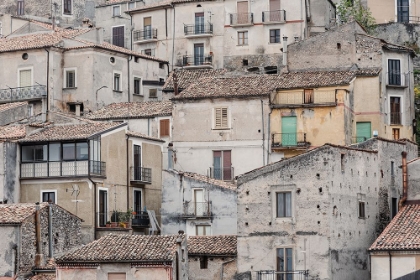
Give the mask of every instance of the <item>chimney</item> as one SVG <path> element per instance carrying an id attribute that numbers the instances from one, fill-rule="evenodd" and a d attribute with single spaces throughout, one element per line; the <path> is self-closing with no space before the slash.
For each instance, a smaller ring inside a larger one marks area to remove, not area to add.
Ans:
<path id="1" fill-rule="evenodd" d="M 40 267 L 44 265 L 44 257 L 42 253 L 42 249 L 41 230 L 41 226 L 40 209 L 39 202 L 37 202 L 36 205 L 35 220 L 36 240 L 36 248 L 35 263 L 35 267 Z"/>
<path id="2" fill-rule="evenodd" d="M 79 117 L 81 116 L 81 104 L 76 104 L 75 107 L 75 115 Z"/>
<path id="3" fill-rule="evenodd" d="M 399 202 L 399 210 L 403 206 L 407 199 L 408 183 L 407 163 L 407 152 L 403 151 L 402 154 L 402 166 L 403 184 L 403 195 Z"/>
<path id="4" fill-rule="evenodd" d="M 288 56 L 287 41 L 288 37 L 287 36 L 283 36 L 283 60 L 284 72 L 286 73 L 290 72 L 288 70 Z"/>

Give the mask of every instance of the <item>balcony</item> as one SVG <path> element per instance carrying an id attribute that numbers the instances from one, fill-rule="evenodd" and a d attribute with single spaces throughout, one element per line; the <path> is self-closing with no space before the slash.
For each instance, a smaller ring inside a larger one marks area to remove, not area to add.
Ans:
<path id="1" fill-rule="evenodd" d="M 209 167 L 210 177 L 215 179 L 227 181 L 230 181 L 234 180 L 234 169 L 233 167 L 229 167 L 219 168 Z"/>
<path id="2" fill-rule="evenodd" d="M 185 218 L 207 218 L 211 217 L 211 206 L 212 206 L 211 202 L 198 202 L 191 201 L 187 202 L 184 202 L 183 206 L 183 210 L 182 217 Z"/>
<path id="3" fill-rule="evenodd" d="M 140 212 L 135 212 L 137 213 L 132 216 L 132 227 L 149 227 L 150 223 L 150 219 L 147 211 L 142 211 Z"/>
<path id="4" fill-rule="evenodd" d="M 17 102 L 17 101 L 34 100 L 39 99 L 46 98 L 47 94 L 46 86 L 42 85 L 33 85 L 35 86 L 23 87 L 12 88 L 4 89 L 0 89 L 0 103 Z"/>
<path id="5" fill-rule="evenodd" d="M 279 108 L 302 107 L 314 107 L 333 106 L 337 106 L 336 95 L 335 90 L 327 91 L 306 91 L 302 91 L 286 92 L 277 92 L 277 93 L 273 102 L 272 108 Z"/>
<path id="6" fill-rule="evenodd" d="M 301 133 L 273 133 L 272 136 L 272 145 L 271 145 L 273 149 L 306 149 L 310 146 L 310 142 L 307 142 L 306 135 L 306 133 L 299 132 Z"/>
<path id="7" fill-rule="evenodd" d="M 309 279 L 309 270 L 305 270 L 285 271 L 279 271 L 267 270 L 265 271 L 257 271 L 257 280 L 305 280 Z"/>
<path id="8" fill-rule="evenodd" d="M 148 29 L 141 30 L 137 30 L 133 32 L 133 37 L 134 43 L 140 44 L 144 43 L 155 42 L 157 41 L 157 29 L 155 28 L 146 28 Z"/>
<path id="9" fill-rule="evenodd" d="M 253 25 L 254 23 L 253 13 L 235 13 L 233 14 L 229 14 L 230 18 L 230 25 L 233 26 L 246 26 Z"/>
<path id="10" fill-rule="evenodd" d="M 389 87 L 400 88 L 404 88 L 408 87 L 409 83 L 409 78 L 408 74 L 403 74 L 399 72 L 388 72 L 387 75 L 386 86 Z"/>
<path id="11" fill-rule="evenodd" d="M 391 112 L 390 115 L 390 124 L 393 125 L 402 125 L 402 114 L 398 112 L 399 113 Z"/>
<path id="12" fill-rule="evenodd" d="M 27 178 L 37 178 L 60 177 L 78 177 L 85 176 L 106 177 L 106 162 L 87 160 L 83 160 L 81 161 L 69 161 L 47 162 L 41 162 L 21 163 L 20 168 L 20 176 L 22 179 Z"/>
<path id="13" fill-rule="evenodd" d="M 213 24 L 209 23 L 208 24 L 204 24 L 194 25 L 195 24 L 189 25 L 184 25 L 184 33 L 187 38 L 209 37 L 211 37 L 213 34 Z"/>
<path id="14" fill-rule="evenodd" d="M 282 23 L 286 22 L 286 11 L 284 10 L 277 10 L 273 11 L 263 11 L 262 14 L 262 22 L 265 24 L 269 24 Z"/>
<path id="15" fill-rule="evenodd" d="M 131 167 L 131 181 L 132 183 L 136 183 L 145 184 L 143 183 L 151 184 L 152 180 L 152 170 L 151 168 L 141 167 Z"/>
<path id="16" fill-rule="evenodd" d="M 212 56 L 210 55 L 206 56 L 200 55 L 184 55 L 182 59 L 182 66 L 197 66 L 208 65 L 212 65 Z"/>

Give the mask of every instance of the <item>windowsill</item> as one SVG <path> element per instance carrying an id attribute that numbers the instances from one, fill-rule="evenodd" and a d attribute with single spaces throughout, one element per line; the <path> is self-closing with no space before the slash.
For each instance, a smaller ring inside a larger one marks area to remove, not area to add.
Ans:
<path id="1" fill-rule="evenodd" d="M 250 45 L 247 44 L 245 45 L 235 45 L 238 47 L 246 47 Z"/>
<path id="2" fill-rule="evenodd" d="M 77 89 L 77 87 L 67 87 L 63 88 L 63 90 L 72 89 Z"/>
<path id="3" fill-rule="evenodd" d="M 117 90 L 114 89 L 113 92 L 119 93 L 123 93 L 123 91 Z"/>
<path id="4" fill-rule="evenodd" d="M 280 42 L 274 42 L 272 43 L 270 42 L 267 44 L 272 45 L 277 45 L 282 43 Z"/>
<path id="5" fill-rule="evenodd" d="M 133 96 L 144 97 L 144 95 L 142 94 L 133 93 Z"/>
<path id="6" fill-rule="evenodd" d="M 118 18 L 116 17 L 120 18 L 124 18 L 120 15 L 113 15 L 112 18 Z"/>
<path id="7" fill-rule="evenodd" d="M 212 128 L 212 130 L 229 130 L 232 128 L 227 127 L 225 128 Z"/>
<path id="8" fill-rule="evenodd" d="M 395 126 L 400 127 L 404 126 L 401 124 L 390 124 L 390 126 Z"/>
<path id="9" fill-rule="evenodd" d="M 72 14 L 64 14 L 63 12 L 62 16 L 65 17 L 71 17 L 74 15 Z"/>

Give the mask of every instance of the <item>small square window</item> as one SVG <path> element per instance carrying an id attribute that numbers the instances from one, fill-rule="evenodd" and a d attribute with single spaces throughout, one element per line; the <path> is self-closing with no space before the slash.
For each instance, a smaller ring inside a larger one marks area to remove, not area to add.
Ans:
<path id="1" fill-rule="evenodd" d="M 157 89 L 149 89 L 149 98 L 157 98 Z"/>
<path id="2" fill-rule="evenodd" d="M 56 192 L 52 191 L 42 191 L 42 202 L 47 202 L 56 203 Z"/>
<path id="3" fill-rule="evenodd" d="M 159 62 L 159 67 L 160 69 L 164 69 L 164 66 L 165 64 L 161 62 L 160 64 Z"/>
<path id="4" fill-rule="evenodd" d="M 276 212 L 277 212 L 276 216 L 277 218 L 290 217 L 292 216 L 292 203 L 291 201 L 292 197 L 291 192 L 280 192 L 276 193 Z"/>
<path id="5" fill-rule="evenodd" d="M 248 45 L 248 31 L 241 31 L 239 32 L 238 33 L 238 45 Z"/>
<path id="6" fill-rule="evenodd" d="M 280 29 L 271 29 L 270 32 L 270 43 L 279 43 L 281 42 L 280 37 Z"/>
<path id="7" fill-rule="evenodd" d="M 136 3 L 133 1 L 131 2 L 129 2 L 128 5 L 128 10 L 134 9 L 136 7 Z"/>
<path id="8" fill-rule="evenodd" d="M 121 15 L 121 8 L 118 4 L 117 6 L 113 6 L 112 8 L 113 12 L 113 17 L 116 17 Z"/>
<path id="9" fill-rule="evenodd" d="M 210 235 L 211 226 L 209 225 L 196 225 L 196 235 L 199 236 L 205 236 Z"/>
<path id="10" fill-rule="evenodd" d="M 141 52 L 145 55 L 152 56 L 153 56 L 153 54 L 152 49 L 146 49 Z"/>

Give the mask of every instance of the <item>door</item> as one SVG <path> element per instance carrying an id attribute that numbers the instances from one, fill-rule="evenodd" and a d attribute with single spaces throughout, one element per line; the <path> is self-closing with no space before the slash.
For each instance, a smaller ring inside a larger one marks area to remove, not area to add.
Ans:
<path id="1" fill-rule="evenodd" d="M 152 37 L 152 30 L 151 21 L 151 17 L 147 17 L 143 19 L 144 21 L 144 39 L 151 39 Z"/>
<path id="2" fill-rule="evenodd" d="M 107 191 L 105 190 L 99 190 L 99 226 L 101 227 L 105 227 L 107 220 Z"/>
<path id="3" fill-rule="evenodd" d="M 232 168 L 231 155 L 231 151 L 229 150 L 225 150 L 227 151 L 213 151 L 213 178 L 221 180 L 232 180 Z"/>
<path id="4" fill-rule="evenodd" d="M 142 192 L 140 191 L 134 190 L 134 211 L 139 215 L 141 213 L 142 209 Z"/>
<path id="5" fill-rule="evenodd" d="M 200 12 L 202 13 L 195 13 L 195 34 L 200 34 L 204 33 L 204 12 Z"/>
<path id="6" fill-rule="evenodd" d="M 19 87 L 27 87 L 31 86 L 32 82 L 31 80 L 32 80 L 31 70 L 20 70 L 19 73 Z"/>
<path id="7" fill-rule="evenodd" d="M 282 133 L 282 146 L 296 146 L 297 144 L 297 119 L 294 115 L 290 117 L 282 117 L 282 125 L 281 129 Z"/>
<path id="8" fill-rule="evenodd" d="M 141 181 L 142 177 L 141 168 L 141 146 L 137 145 L 134 145 L 133 163 L 134 165 L 134 180 L 139 181 Z"/>
<path id="9" fill-rule="evenodd" d="M 280 0 L 270 0 L 269 5 L 270 17 L 270 21 L 272 21 L 278 22 L 283 20 L 280 17 Z"/>
<path id="10" fill-rule="evenodd" d="M 371 123 L 369 122 L 359 122 L 357 123 L 356 124 L 356 141 L 357 143 L 362 142 L 370 138 L 371 138 Z"/>
<path id="11" fill-rule="evenodd" d="M 198 216 L 203 216 L 206 211 L 206 204 L 204 198 L 204 190 L 202 189 L 194 189 L 194 201 L 195 215 Z"/>
<path id="12" fill-rule="evenodd" d="M 248 23 L 248 1 L 240 1 L 238 2 L 237 3 L 237 18 L 238 16 L 237 23 L 240 24 L 244 24 Z"/>
<path id="13" fill-rule="evenodd" d="M 397 20 L 398 22 L 407 23 L 409 22 L 409 0 L 397 0 Z"/>
<path id="14" fill-rule="evenodd" d="M 204 44 L 200 43 L 201 44 L 194 44 L 194 65 L 202 65 L 204 62 Z"/>
<path id="15" fill-rule="evenodd" d="M 392 125 L 397 125 L 401 124 L 401 116 L 400 97 L 390 97 L 390 111 L 391 109 L 390 115 L 391 113 L 390 120 Z"/>

